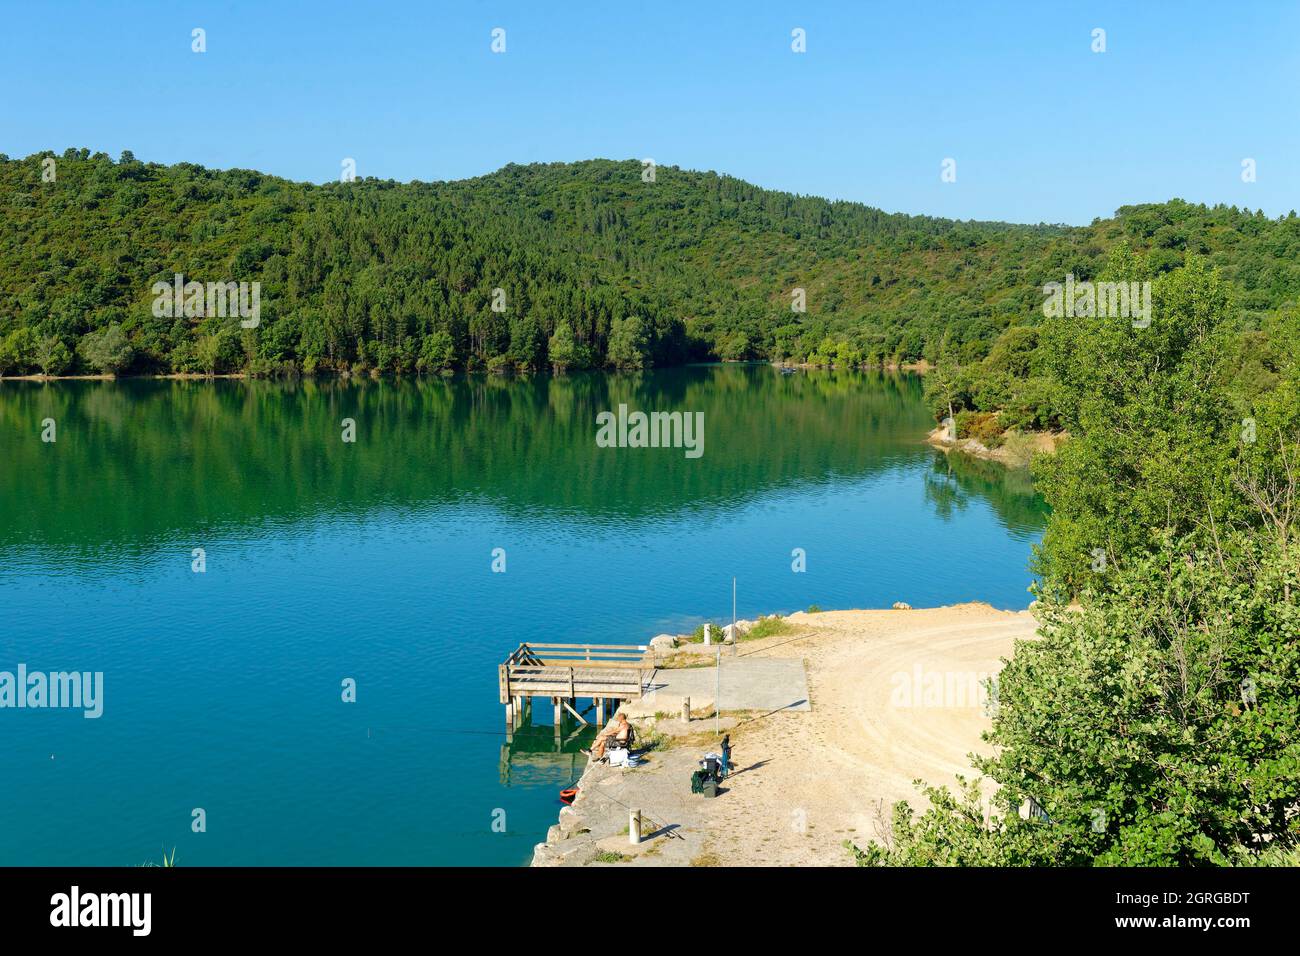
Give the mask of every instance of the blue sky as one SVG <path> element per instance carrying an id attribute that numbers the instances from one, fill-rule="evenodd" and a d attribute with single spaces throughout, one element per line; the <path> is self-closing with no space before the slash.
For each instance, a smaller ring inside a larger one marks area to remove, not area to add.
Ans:
<path id="1" fill-rule="evenodd" d="M 503 3 L 153 2 L 146 0 L 8 3 L 0 13 L 0 151 L 16 157 L 75 145 L 155 161 L 252 168 L 316 183 L 338 177 L 343 157 L 356 158 L 358 174 L 405 180 L 454 179 L 483 174 L 510 162 L 652 157 L 659 163 L 729 173 L 766 187 L 863 202 L 889 210 L 966 218 L 1085 223 L 1126 203 L 1181 199 L 1261 208 L 1274 216 L 1300 206 L 1300 4 L 1293 2 L 886 2 Z M 191 29 L 206 29 L 208 52 L 191 53 Z M 806 29 L 807 53 L 791 52 L 791 29 Z M 506 29 L 506 53 L 489 50 L 494 27 Z M 941 162 L 956 159 L 957 182 L 940 182 Z M 1242 182 L 1242 159 L 1256 160 L 1257 182 Z M 1092 52 L 1092 30 L 1106 29 L 1106 53 Z"/>

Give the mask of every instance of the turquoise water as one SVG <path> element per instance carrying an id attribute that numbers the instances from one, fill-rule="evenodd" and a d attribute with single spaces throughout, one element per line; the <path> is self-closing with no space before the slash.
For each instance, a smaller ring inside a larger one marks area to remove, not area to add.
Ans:
<path id="1" fill-rule="evenodd" d="M 364 383 L 82 382 L 0 384 L 0 669 L 102 671 L 105 712 L 94 721 L 73 710 L 0 709 L 6 785 L 0 789 L 0 865 L 138 864 L 175 849 L 178 864 L 523 864 L 557 814 L 556 792 L 578 775 L 578 756 L 552 753 L 550 728 L 507 749 L 495 667 L 520 640 L 628 643 L 730 617 L 733 574 L 741 617 L 809 607 L 927 606 L 977 598 L 1007 608 L 1026 607 L 1030 549 L 1045 515 L 1025 476 L 980 462 L 948 461 L 922 441 L 930 424 L 914 377 L 824 372 L 783 376 L 767 366 L 708 366 L 625 376 Z M 595 415 L 622 402 L 632 409 L 704 412 L 705 453 L 696 460 L 673 448 L 596 448 Z M 807 551 L 807 573 L 791 572 L 792 548 Z M 356 443 L 341 441 L 342 419 L 357 421 Z M 505 549 L 506 573 L 492 573 L 493 548 Z M 191 832 L 193 809 L 206 811 L 206 833 Z M 55 419 L 57 442 L 40 441 L 44 419 Z M 341 700 L 344 678 L 356 680 L 356 703 Z M 193 548 L 205 549 L 206 573 L 193 573 Z"/>

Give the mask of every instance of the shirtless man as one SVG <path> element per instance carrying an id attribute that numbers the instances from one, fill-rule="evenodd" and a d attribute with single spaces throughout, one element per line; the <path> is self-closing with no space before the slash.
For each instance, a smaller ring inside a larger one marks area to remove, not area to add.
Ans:
<path id="1" fill-rule="evenodd" d="M 603 759 L 612 739 L 616 747 L 626 748 L 631 735 L 632 729 L 625 712 L 619 711 L 615 717 L 615 721 L 598 733 L 594 740 L 590 751 L 584 749 L 583 753 L 587 753 L 595 760 Z"/>

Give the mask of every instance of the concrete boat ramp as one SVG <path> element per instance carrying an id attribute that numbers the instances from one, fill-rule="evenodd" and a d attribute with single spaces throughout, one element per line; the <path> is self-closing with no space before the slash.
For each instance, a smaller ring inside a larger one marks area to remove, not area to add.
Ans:
<path id="1" fill-rule="evenodd" d="M 811 709 L 803 659 L 784 658 L 728 657 L 725 651 L 720 663 L 720 674 L 717 666 L 664 669 L 656 670 L 650 678 L 640 701 L 631 703 L 633 713 L 656 712 L 679 713 L 682 697 L 689 697 L 695 710 L 715 701 L 720 683 L 721 697 L 719 708 L 724 711 L 754 711 L 769 712 L 781 710 L 806 711 Z"/>

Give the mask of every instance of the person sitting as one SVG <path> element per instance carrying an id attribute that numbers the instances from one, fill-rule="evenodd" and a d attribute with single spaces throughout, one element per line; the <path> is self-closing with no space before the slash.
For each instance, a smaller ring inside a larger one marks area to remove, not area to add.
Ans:
<path id="1" fill-rule="evenodd" d="M 610 725 L 598 732 L 590 750 L 582 749 L 594 760 L 598 761 L 605 758 L 607 749 L 612 746 L 622 749 L 630 749 L 635 738 L 635 733 L 634 729 L 628 720 L 625 712 L 619 711 Z"/>
<path id="2" fill-rule="evenodd" d="M 615 734 L 615 746 L 621 749 L 630 750 L 634 743 L 635 737 L 635 731 L 624 713 L 620 712 L 617 717 L 621 722 Z"/>

